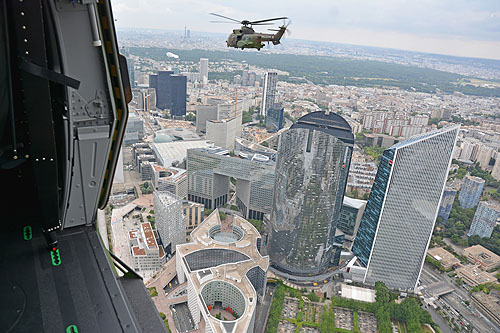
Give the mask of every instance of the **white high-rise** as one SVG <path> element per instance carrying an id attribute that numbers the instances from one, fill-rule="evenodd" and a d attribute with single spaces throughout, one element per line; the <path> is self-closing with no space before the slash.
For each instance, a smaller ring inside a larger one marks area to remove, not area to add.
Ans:
<path id="1" fill-rule="evenodd" d="M 486 237 L 491 237 L 494 228 L 496 224 L 500 217 L 500 206 L 491 202 L 483 201 L 479 203 L 476 211 L 469 231 L 467 236 L 478 235 L 483 238 Z"/>
<path id="2" fill-rule="evenodd" d="M 200 81 L 204 84 L 208 83 L 208 58 L 200 58 L 200 64 L 199 62 L 200 68 L 199 72 L 200 74 Z"/>
<path id="3" fill-rule="evenodd" d="M 452 126 L 412 137 L 389 148 L 384 151 L 377 175 L 352 249 L 354 254 L 367 266 L 364 282 L 372 285 L 377 281 L 383 281 L 388 287 L 403 290 L 412 290 L 416 288 L 434 226 L 444 187 L 446 182 L 453 151 L 459 130 L 459 126 Z"/>
<path id="4" fill-rule="evenodd" d="M 277 80 L 278 74 L 275 72 L 266 72 L 264 76 L 263 94 L 261 108 L 260 115 L 267 116 L 267 110 L 272 107 L 275 103 L 276 91 Z"/>
<path id="5" fill-rule="evenodd" d="M 183 210 L 182 203 L 183 199 L 175 195 L 168 192 L 164 192 L 154 191 L 155 223 L 164 248 L 167 255 L 172 253 L 176 249 L 176 245 L 181 244 L 185 242 L 185 218 L 182 212 Z"/>

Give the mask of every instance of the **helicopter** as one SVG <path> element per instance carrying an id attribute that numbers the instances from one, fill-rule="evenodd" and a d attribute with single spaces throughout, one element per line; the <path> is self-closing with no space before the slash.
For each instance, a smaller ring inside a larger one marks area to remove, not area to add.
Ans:
<path id="1" fill-rule="evenodd" d="M 281 25 L 278 29 L 267 29 L 277 33 L 263 33 L 255 32 L 252 26 L 257 25 L 272 25 L 271 21 L 282 20 L 289 19 L 286 17 L 280 17 L 255 21 L 243 20 L 241 21 L 215 13 L 211 13 L 209 14 L 234 22 L 222 21 L 209 21 L 212 23 L 231 23 L 235 22 L 242 25 L 240 29 L 233 29 L 233 32 L 228 37 L 227 42 L 227 47 L 231 47 L 243 49 L 248 48 L 254 48 L 259 50 L 266 45 L 262 42 L 271 42 L 275 45 L 280 44 L 280 40 L 287 29 L 290 23 Z"/>

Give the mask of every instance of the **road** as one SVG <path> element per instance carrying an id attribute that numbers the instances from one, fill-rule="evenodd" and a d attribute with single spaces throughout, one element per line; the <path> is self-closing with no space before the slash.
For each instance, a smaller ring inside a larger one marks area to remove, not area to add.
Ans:
<path id="1" fill-rule="evenodd" d="M 265 328 L 267 323 L 269 309 L 272 301 L 272 297 L 271 294 L 274 290 L 275 286 L 274 284 L 269 284 L 266 289 L 266 293 L 263 302 L 257 304 L 256 311 L 256 317 L 254 329 L 254 333 L 264 333 Z"/>
<path id="2" fill-rule="evenodd" d="M 187 304 L 188 303 L 182 303 L 176 304 L 171 306 L 171 312 L 174 319 L 175 325 L 178 332 L 187 332 L 194 329 L 193 321 L 192 321 Z"/>
<path id="3" fill-rule="evenodd" d="M 433 269 L 429 265 L 425 264 L 420 277 L 420 281 L 423 287 L 438 282 L 446 282 L 448 286 L 452 288 L 453 292 L 442 296 L 435 302 L 450 318 L 454 318 L 457 323 L 463 322 L 465 326 L 470 324 L 474 328 L 474 332 L 500 332 L 500 329 L 483 316 L 480 313 L 475 307 L 471 305 L 467 306 L 465 302 L 471 302 L 469 292 L 462 286 L 457 285 L 454 281 L 454 278 L 450 278 L 446 273 L 440 273 Z M 425 288 L 421 291 L 426 298 L 431 296 Z M 439 325 L 445 331 L 441 323 L 435 320 Z M 445 327 L 449 329 L 448 323 Z"/>

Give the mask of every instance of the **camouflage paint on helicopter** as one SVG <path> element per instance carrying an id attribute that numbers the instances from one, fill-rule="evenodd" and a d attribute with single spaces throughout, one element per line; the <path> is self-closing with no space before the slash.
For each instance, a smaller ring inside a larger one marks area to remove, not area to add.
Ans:
<path id="1" fill-rule="evenodd" d="M 263 33 L 255 32 L 252 26 L 255 25 L 272 25 L 269 21 L 282 20 L 286 20 L 288 17 L 282 17 L 262 20 L 254 21 L 243 20 L 241 21 L 214 13 L 209 13 L 212 15 L 217 16 L 243 25 L 240 29 L 233 29 L 233 32 L 228 37 L 226 42 L 228 47 L 241 48 L 239 49 L 251 48 L 255 48 L 258 50 L 265 46 L 264 42 L 271 42 L 275 45 L 278 45 L 288 26 L 290 22 L 286 25 L 284 24 L 277 29 L 268 29 L 277 32 L 273 34 L 269 33 Z M 233 22 L 221 21 L 210 21 L 214 23 L 231 23 Z"/>

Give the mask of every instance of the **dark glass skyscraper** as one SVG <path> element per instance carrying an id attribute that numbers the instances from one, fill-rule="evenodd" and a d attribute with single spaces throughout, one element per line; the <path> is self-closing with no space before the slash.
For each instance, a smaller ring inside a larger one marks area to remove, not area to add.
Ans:
<path id="1" fill-rule="evenodd" d="M 182 116 L 186 114 L 186 104 L 187 82 L 186 76 L 178 75 L 174 75 L 174 71 L 159 71 L 157 75 L 150 75 L 149 80 L 149 85 L 151 88 L 155 88 L 157 97 L 157 102 L 156 106 L 161 109 L 169 109 L 172 116 Z"/>
<path id="2" fill-rule="evenodd" d="M 308 114 L 299 119 L 291 128 L 280 136 L 278 147 L 278 155 L 276 167 L 273 206 L 270 220 L 271 226 L 270 255 L 272 264 L 276 269 L 295 276 L 315 276 L 326 272 L 338 258 L 339 253 L 335 238 L 335 224 L 341 211 L 354 140 L 349 124 L 339 115 L 322 111 Z"/>

